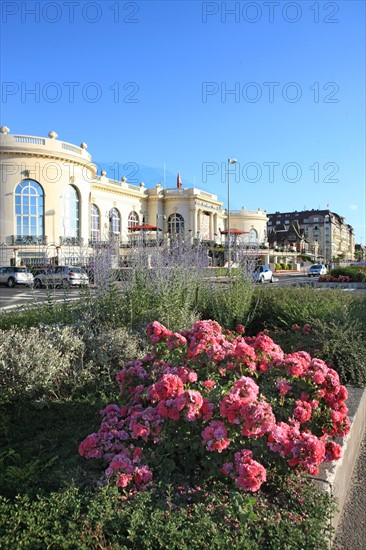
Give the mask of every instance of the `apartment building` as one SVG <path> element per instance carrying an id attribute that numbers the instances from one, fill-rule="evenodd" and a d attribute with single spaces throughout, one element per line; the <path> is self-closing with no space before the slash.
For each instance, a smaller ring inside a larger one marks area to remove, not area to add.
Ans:
<path id="1" fill-rule="evenodd" d="M 281 250 L 290 250 L 310 254 L 314 259 L 328 263 L 337 260 L 349 261 L 354 259 L 355 240 L 353 228 L 346 222 L 344 217 L 327 209 L 323 210 L 312 210 L 288 212 L 283 213 L 279 212 L 268 214 L 268 240 L 271 248 Z"/>

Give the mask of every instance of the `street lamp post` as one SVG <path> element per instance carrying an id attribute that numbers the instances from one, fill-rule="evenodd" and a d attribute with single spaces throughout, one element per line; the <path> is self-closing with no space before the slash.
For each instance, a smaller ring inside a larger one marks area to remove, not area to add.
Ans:
<path id="1" fill-rule="evenodd" d="M 159 241 L 159 218 L 162 218 L 163 220 L 163 226 L 164 224 L 164 220 L 166 220 L 166 216 L 163 214 L 156 214 L 156 242 L 158 247 Z M 164 226 L 162 230 L 164 234 Z"/>
<path id="2" fill-rule="evenodd" d="M 230 166 L 231 164 L 235 164 L 237 163 L 237 159 L 233 158 L 229 158 L 228 161 L 228 190 L 227 211 L 227 224 L 228 246 L 228 275 L 230 278 L 231 274 L 231 260 L 230 239 Z"/>

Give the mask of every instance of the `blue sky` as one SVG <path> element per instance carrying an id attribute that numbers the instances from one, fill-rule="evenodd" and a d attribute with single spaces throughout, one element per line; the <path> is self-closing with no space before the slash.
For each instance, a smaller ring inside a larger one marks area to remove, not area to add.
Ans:
<path id="1" fill-rule="evenodd" d="M 133 184 L 143 180 L 148 187 L 164 180 L 164 164 L 167 188 L 176 186 L 176 173 L 180 171 L 184 186 L 195 186 L 216 194 L 227 205 L 226 162 L 229 156 L 239 159 L 230 180 L 230 208 L 261 208 L 269 212 L 327 208 L 343 216 L 355 228 L 356 241 L 366 244 L 365 149 L 365 2 L 358 0 L 330 2 L 300 0 L 296 2 L 268 1 L 221 2 L 179 1 L 56 1 L 20 2 L 3 0 L 2 5 L 2 79 L 1 124 L 7 125 L 13 133 L 44 136 L 51 130 L 57 131 L 59 139 L 78 144 L 85 140 L 94 159 L 112 178 L 126 175 Z"/>

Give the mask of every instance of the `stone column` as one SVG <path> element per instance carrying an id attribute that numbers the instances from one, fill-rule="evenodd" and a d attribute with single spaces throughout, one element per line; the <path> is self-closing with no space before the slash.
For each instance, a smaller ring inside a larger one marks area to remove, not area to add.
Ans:
<path id="1" fill-rule="evenodd" d="M 209 225 L 209 236 L 210 240 L 214 240 L 214 216 L 213 212 L 210 212 Z"/>
<path id="2" fill-rule="evenodd" d="M 202 211 L 203 210 L 199 209 L 197 211 L 197 222 L 196 231 L 194 235 L 195 238 L 199 236 L 201 232 L 202 218 Z"/>

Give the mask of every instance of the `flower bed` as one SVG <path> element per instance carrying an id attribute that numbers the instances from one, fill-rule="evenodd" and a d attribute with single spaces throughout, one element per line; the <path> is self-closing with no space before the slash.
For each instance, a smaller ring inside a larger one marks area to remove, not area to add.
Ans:
<path id="1" fill-rule="evenodd" d="M 336 277 L 333 276 L 329 274 L 330 275 L 325 275 L 321 276 L 318 278 L 318 282 L 333 282 L 340 283 L 351 282 L 351 278 L 348 276 L 344 275 L 340 275 Z"/>
<path id="2" fill-rule="evenodd" d="M 333 438 L 348 434 L 350 425 L 345 404 L 347 390 L 340 383 L 338 374 L 321 360 L 313 357 L 304 351 L 287 354 L 266 334 L 260 333 L 254 337 L 244 337 L 244 327 L 239 325 L 236 332 L 224 331 L 216 321 L 199 321 L 192 329 L 173 333 L 157 322 L 151 323 L 146 330 L 155 347 L 144 359 L 128 362 L 117 376 L 123 403 L 109 405 L 101 411 L 102 423 L 99 431 L 90 435 L 80 444 L 79 453 L 86 458 L 102 458 L 107 464 L 106 477 L 114 480 L 118 487 L 131 493 L 146 489 L 153 480 L 163 480 L 177 484 L 183 481 L 189 485 L 212 478 L 219 478 L 240 491 L 257 492 L 272 472 L 302 472 L 317 475 L 321 463 L 339 459 L 342 451 Z"/>

